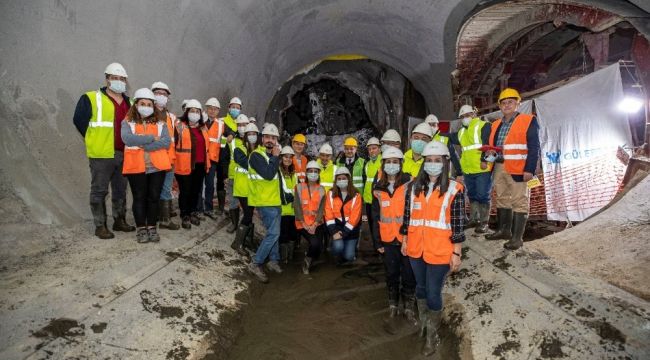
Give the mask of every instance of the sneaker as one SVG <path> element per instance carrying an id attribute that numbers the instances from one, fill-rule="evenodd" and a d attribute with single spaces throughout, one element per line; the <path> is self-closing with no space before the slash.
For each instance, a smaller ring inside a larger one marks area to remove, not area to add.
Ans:
<path id="1" fill-rule="evenodd" d="M 150 242 L 158 242 L 160 241 L 160 237 L 157 231 L 156 227 L 152 227 L 147 229 L 148 237 Z"/>
<path id="2" fill-rule="evenodd" d="M 268 281 L 268 277 L 260 265 L 253 263 L 249 263 L 248 268 L 249 272 L 256 277 L 259 281 L 263 283 L 267 283 Z"/>
<path id="3" fill-rule="evenodd" d="M 283 272 L 283 271 L 278 262 L 274 261 L 269 261 L 266 265 L 267 269 L 271 271 L 279 274 Z"/>
<path id="4" fill-rule="evenodd" d="M 217 220 L 218 218 L 218 217 L 213 210 L 208 210 L 203 213 L 205 216 L 213 220 Z"/>
<path id="5" fill-rule="evenodd" d="M 200 220 L 201 220 L 198 215 L 200 214 L 198 213 L 192 213 L 190 217 L 190 222 L 192 225 L 199 226 L 200 224 Z"/>
<path id="6" fill-rule="evenodd" d="M 191 229 L 191 225 L 190 216 L 184 216 L 182 219 L 182 225 L 181 223 L 182 228 L 187 229 Z"/>
<path id="7" fill-rule="evenodd" d="M 145 243 L 149 241 L 149 238 L 147 230 L 145 227 L 143 227 L 137 229 L 136 237 L 136 241 L 139 243 Z"/>

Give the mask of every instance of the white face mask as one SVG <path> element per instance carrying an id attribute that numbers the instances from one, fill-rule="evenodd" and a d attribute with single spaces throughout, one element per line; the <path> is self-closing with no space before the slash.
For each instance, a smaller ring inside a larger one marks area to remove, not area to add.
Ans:
<path id="1" fill-rule="evenodd" d="M 242 137 L 245 135 L 245 126 L 239 126 L 237 129 L 239 136 Z"/>
<path id="2" fill-rule="evenodd" d="M 399 164 L 392 163 L 388 163 L 384 165 L 384 169 L 386 173 L 387 174 L 392 176 L 393 175 L 397 175 L 395 174 L 399 173 L 401 165 Z"/>
<path id="3" fill-rule="evenodd" d="M 470 123 L 471 122 L 471 118 L 469 117 L 464 117 L 463 119 L 462 117 L 462 122 L 463 126 L 467 127 Z"/>
<path id="4" fill-rule="evenodd" d="M 113 91 L 117 93 L 122 93 L 126 91 L 126 84 L 124 81 L 118 80 L 111 80 L 109 81 L 110 85 L 109 88 Z"/>
<path id="5" fill-rule="evenodd" d="M 307 173 L 307 179 L 312 182 L 317 182 L 319 179 L 319 174 L 317 173 Z"/>
<path id="6" fill-rule="evenodd" d="M 168 97 L 164 95 L 155 95 L 155 101 L 156 105 L 162 108 L 163 108 L 167 105 L 168 99 Z"/>
<path id="7" fill-rule="evenodd" d="M 336 184 L 339 189 L 344 191 L 347 190 L 348 182 L 348 180 L 338 180 L 337 179 Z"/>
<path id="8" fill-rule="evenodd" d="M 437 176 L 441 174 L 443 169 L 443 163 L 439 163 L 425 162 L 423 166 L 424 171 L 429 175 L 432 176 Z"/>
<path id="9" fill-rule="evenodd" d="M 257 143 L 257 135 L 248 135 L 247 138 L 249 143 L 254 145 L 255 144 Z"/>
<path id="10" fill-rule="evenodd" d="M 189 113 L 188 116 L 188 120 L 193 123 L 197 123 L 201 118 L 201 114 L 193 113 Z"/>
<path id="11" fill-rule="evenodd" d="M 154 110 L 153 107 L 145 106 L 137 106 L 138 113 L 144 118 L 146 118 L 153 114 Z"/>

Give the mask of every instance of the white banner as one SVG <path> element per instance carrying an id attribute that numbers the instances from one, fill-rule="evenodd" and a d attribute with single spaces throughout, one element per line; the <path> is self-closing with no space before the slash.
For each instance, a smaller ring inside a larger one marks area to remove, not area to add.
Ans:
<path id="1" fill-rule="evenodd" d="M 534 100 L 540 125 L 541 153 L 548 219 L 560 221 L 581 221 L 610 202 L 617 192 L 626 167 L 616 157 L 617 147 L 632 143 L 627 117 L 617 110 L 617 105 L 623 98 L 623 94 L 620 70 L 617 63 L 543 95 Z"/>

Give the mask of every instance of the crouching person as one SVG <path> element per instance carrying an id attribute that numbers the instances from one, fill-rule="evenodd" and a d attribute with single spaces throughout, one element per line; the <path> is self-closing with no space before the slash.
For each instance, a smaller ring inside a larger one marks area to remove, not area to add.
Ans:
<path id="1" fill-rule="evenodd" d="M 297 184 L 294 198 L 295 224 L 300 234 L 308 243 L 308 249 L 305 255 L 302 268 L 303 274 L 308 275 L 311 269 L 312 262 L 317 260 L 322 252 L 323 242 L 323 225 L 325 202 L 325 190 L 319 183 L 319 177 L 321 168 L 317 161 L 309 161 L 306 166 L 306 182 Z"/>
<path id="2" fill-rule="evenodd" d="M 336 168 L 335 177 L 335 186 L 327 192 L 325 210 L 325 218 L 328 231 L 332 237 L 331 252 L 335 258 L 338 265 L 355 261 L 356 245 L 359 238 L 361 221 L 362 203 L 363 202 L 360 194 L 354 186 L 351 180 L 351 172 L 345 167 Z"/>

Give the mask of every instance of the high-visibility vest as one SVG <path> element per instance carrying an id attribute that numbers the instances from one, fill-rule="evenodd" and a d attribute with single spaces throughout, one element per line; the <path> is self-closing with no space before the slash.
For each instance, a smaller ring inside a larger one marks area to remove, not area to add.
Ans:
<path id="1" fill-rule="evenodd" d="M 235 148 L 246 148 L 242 139 L 238 137 L 234 137 L 230 144 L 229 144 L 228 148 L 230 152 L 230 160 L 228 166 L 228 178 L 235 180 L 235 174 L 237 165 L 234 159 L 234 152 Z M 247 151 L 244 152 L 247 153 Z"/>
<path id="2" fill-rule="evenodd" d="M 534 116 L 530 114 L 518 114 L 510 128 L 508 133 L 505 138 L 502 151 L 504 162 L 504 168 L 506 172 L 512 175 L 523 175 L 528 153 L 527 136 L 527 132 Z M 492 125 L 490 139 L 490 146 L 496 146 L 496 137 L 497 131 L 502 123 L 502 119 L 497 119 Z"/>
<path id="3" fill-rule="evenodd" d="M 224 122 L 218 119 L 214 120 L 208 129 L 209 140 L 208 151 L 210 159 L 213 163 L 218 163 L 221 149 L 223 147 L 225 148 L 226 143 L 224 141 L 222 144 L 222 139 L 224 131 Z"/>
<path id="4" fill-rule="evenodd" d="M 146 172 L 146 158 L 148 157 L 152 165 L 160 171 L 167 171 L 171 169 L 171 164 L 168 152 L 168 149 L 161 149 L 153 151 L 145 151 L 143 147 L 139 146 L 125 146 L 123 166 L 122 174 L 140 174 Z M 152 123 L 137 123 L 132 121 L 124 120 L 129 125 L 133 134 L 144 135 L 161 136 L 163 129 L 166 124 L 162 122 Z"/>
<path id="5" fill-rule="evenodd" d="M 180 175 L 189 175 L 192 171 L 193 167 L 192 160 L 192 150 L 191 131 L 188 125 L 180 122 L 176 126 L 176 131 L 178 134 L 178 138 L 175 145 L 176 145 L 175 150 L 176 155 L 174 173 Z M 204 164 L 206 173 L 210 167 L 210 162 L 207 151 L 208 137 L 207 130 L 204 128 L 201 129 L 206 146 L 205 147 L 205 156 L 206 160 Z"/>
<path id="6" fill-rule="evenodd" d="M 324 187 L 326 191 L 329 191 L 334 185 L 335 174 L 337 167 L 332 161 L 328 162 L 328 166 L 323 166 L 320 158 L 317 161 L 321 167 L 320 178 L 320 184 Z"/>
<path id="7" fill-rule="evenodd" d="M 114 158 L 114 126 L 115 108 L 113 103 L 109 96 L 105 94 L 100 90 L 95 91 L 90 91 L 85 94 L 89 99 L 91 104 L 92 113 L 85 136 L 86 153 L 88 158 Z"/>
<path id="8" fill-rule="evenodd" d="M 402 184 L 396 189 L 395 188 L 392 195 L 387 192 L 389 191 L 375 190 L 373 192 L 374 197 L 378 200 L 379 206 L 379 236 L 382 242 L 390 243 L 397 239 L 401 244 L 402 240 L 402 235 L 400 235 L 400 229 L 403 223 L 405 203 L 405 191 L 408 186 L 409 182 Z"/>
<path id="9" fill-rule="evenodd" d="M 482 170 L 480 166 L 482 153 L 480 149 L 483 145 L 481 137 L 481 132 L 486 123 L 478 118 L 473 118 L 467 128 L 463 127 L 460 129 L 457 135 L 462 151 L 460 161 L 461 167 L 464 174 L 477 174 L 491 171 L 490 167 Z"/>
<path id="10" fill-rule="evenodd" d="M 248 202 L 249 206 L 258 207 L 262 207 L 281 206 L 279 174 L 276 170 L 273 180 L 266 180 L 256 172 L 254 168 L 250 164 L 250 156 L 249 159 L 249 187 Z M 255 153 L 259 154 L 269 163 L 269 157 L 266 153 L 266 148 L 261 145 L 251 153 L 251 157 Z"/>
<path id="11" fill-rule="evenodd" d="M 365 204 L 371 204 L 373 196 L 372 187 L 375 176 L 381 168 L 382 162 L 382 157 L 380 153 L 375 160 L 368 159 L 365 165 L 364 172 L 366 179 L 363 190 L 363 199 Z"/>
<path id="12" fill-rule="evenodd" d="M 412 178 L 418 177 L 417 176 L 424 161 L 424 157 L 420 157 L 420 159 L 416 161 L 413 158 L 413 152 L 410 148 L 404 155 L 404 159 L 402 169 L 403 173 L 410 174 Z"/>
<path id="13" fill-rule="evenodd" d="M 170 145 L 168 150 L 168 154 L 171 162 L 173 165 L 175 161 L 175 149 L 174 128 L 177 121 L 176 116 L 168 111 L 167 110 L 166 119 L 166 124 L 170 138 Z"/>
<path id="14" fill-rule="evenodd" d="M 295 173 L 288 176 L 281 175 L 280 178 L 282 189 L 286 194 L 290 194 L 295 196 L 294 191 L 297 182 L 297 178 Z M 281 205 L 281 216 L 292 216 L 295 214 L 292 201 L 288 203 Z"/>
<path id="15" fill-rule="evenodd" d="M 322 186 L 318 184 L 315 186 L 310 187 L 308 183 L 298 183 L 296 186 L 296 192 L 295 196 L 298 196 L 303 216 L 303 221 L 295 220 L 296 228 L 301 229 L 308 225 L 314 225 L 318 211 L 321 203 L 324 199 L 326 192 Z"/>
<path id="16" fill-rule="evenodd" d="M 446 145 L 448 145 L 449 141 L 449 138 L 446 136 L 441 135 L 439 132 L 434 135 L 432 140 L 434 140 L 442 143 Z"/>
<path id="17" fill-rule="evenodd" d="M 410 217 L 408 227 L 407 256 L 414 258 L 423 258 L 427 264 L 449 264 L 453 251 L 451 221 L 451 205 L 457 193 L 462 191 L 463 187 L 460 183 L 450 180 L 448 190 L 441 198 L 439 188 L 435 188 L 427 198 L 425 191 L 421 191 L 419 195 L 415 197 L 415 191 L 411 190 L 410 203 Z"/>
<path id="18" fill-rule="evenodd" d="M 358 157 L 353 164 L 353 168 L 351 172 L 353 185 L 359 193 L 363 194 L 364 183 L 363 180 L 363 175 L 365 163 L 365 159 Z M 338 167 L 346 167 L 346 159 L 344 158 L 339 160 L 337 164 Z"/>
<path id="19" fill-rule="evenodd" d="M 237 197 L 248 197 L 249 193 L 249 188 L 248 169 L 243 168 L 239 164 L 234 161 L 234 149 L 231 158 L 231 162 L 234 163 L 233 173 L 233 195 Z M 233 148 L 240 149 L 248 158 L 248 152 L 247 148 L 244 144 L 240 139 L 235 139 L 240 141 L 234 141 L 230 144 L 236 144 Z"/>
<path id="20" fill-rule="evenodd" d="M 307 157 L 303 155 L 299 155 L 301 156 L 294 156 L 292 162 L 293 160 L 294 170 L 296 175 L 299 182 L 306 182 L 306 168 L 308 161 Z M 297 158 L 301 159 L 300 163 L 298 163 Z"/>
<path id="21" fill-rule="evenodd" d="M 359 193 L 355 194 L 352 199 L 344 203 L 340 197 L 333 197 L 333 190 L 329 190 L 326 197 L 325 212 L 325 217 L 326 225 L 329 226 L 336 224 L 336 223 L 343 224 L 348 231 L 353 231 L 360 223 L 362 212 L 362 199 Z"/>

